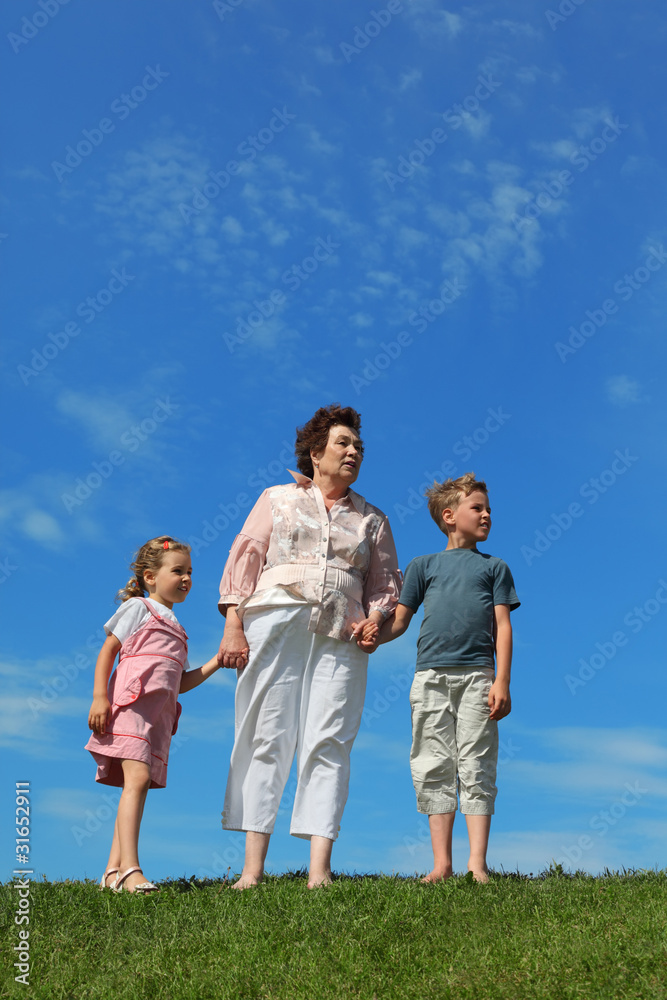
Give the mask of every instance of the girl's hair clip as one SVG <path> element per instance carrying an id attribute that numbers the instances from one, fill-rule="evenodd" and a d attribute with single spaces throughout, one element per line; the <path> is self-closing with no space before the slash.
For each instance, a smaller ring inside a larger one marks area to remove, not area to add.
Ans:
<path id="1" fill-rule="evenodd" d="M 164 550 L 168 550 L 169 548 L 169 541 L 167 540 L 166 539 L 163 543 L 163 548 Z"/>

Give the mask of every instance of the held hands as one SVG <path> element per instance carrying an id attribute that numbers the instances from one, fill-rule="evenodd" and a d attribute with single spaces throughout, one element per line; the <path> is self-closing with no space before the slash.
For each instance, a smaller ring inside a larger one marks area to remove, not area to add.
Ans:
<path id="1" fill-rule="evenodd" d="M 240 670 L 244 669 L 248 662 L 249 650 L 245 635 L 242 630 L 229 632 L 225 630 L 220 646 L 217 658 L 220 667 L 235 669 Z"/>
<path id="2" fill-rule="evenodd" d="M 88 722 L 89 728 L 98 735 L 103 735 L 110 715 L 111 707 L 110 703 L 106 695 L 100 695 L 94 697 L 89 713 Z"/>
<path id="3" fill-rule="evenodd" d="M 489 719 L 498 721 L 511 713 L 511 699 L 508 685 L 501 684 L 496 680 L 489 691 L 488 700 L 490 710 Z"/>
<path id="4" fill-rule="evenodd" d="M 353 637 L 356 641 L 360 649 L 370 654 L 374 652 L 378 646 L 379 634 L 379 626 L 377 622 L 371 619 L 365 619 L 364 621 L 357 623 L 353 626 Z"/>

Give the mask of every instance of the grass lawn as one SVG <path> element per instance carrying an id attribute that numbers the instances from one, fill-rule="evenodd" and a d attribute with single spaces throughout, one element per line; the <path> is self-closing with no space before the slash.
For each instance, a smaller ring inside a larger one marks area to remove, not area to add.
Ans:
<path id="1" fill-rule="evenodd" d="M 598 1000 L 667 998 L 667 872 L 611 873 L 598 877 L 552 870 L 536 878 L 494 873 L 489 885 L 478 885 L 463 875 L 430 887 L 412 879 L 378 876 L 341 876 L 327 889 L 307 891 L 303 873 L 271 877 L 260 887 L 239 893 L 223 880 L 163 882 L 161 893 L 143 898 L 99 890 L 93 882 L 35 883 L 31 885 L 29 987 L 14 981 L 19 926 L 13 922 L 19 900 L 11 882 L 0 887 L 2 928 L 2 972 L 0 996 L 78 1000 L 250 998 L 326 1000 L 386 998 L 504 1000 Z"/>

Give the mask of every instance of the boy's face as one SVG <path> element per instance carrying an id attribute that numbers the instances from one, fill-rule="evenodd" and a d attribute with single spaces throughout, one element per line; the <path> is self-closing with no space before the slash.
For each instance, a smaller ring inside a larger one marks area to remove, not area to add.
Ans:
<path id="1" fill-rule="evenodd" d="M 480 491 L 476 491 L 461 500 L 458 507 L 454 510 L 447 508 L 443 513 L 443 519 L 447 525 L 450 537 L 455 534 L 460 540 L 475 544 L 487 539 L 491 526 L 491 512 L 487 495 Z"/>

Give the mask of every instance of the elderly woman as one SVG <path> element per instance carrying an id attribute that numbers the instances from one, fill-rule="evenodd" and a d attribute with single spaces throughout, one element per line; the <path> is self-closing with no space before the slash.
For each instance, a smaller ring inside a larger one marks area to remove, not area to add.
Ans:
<path id="1" fill-rule="evenodd" d="M 223 828 L 246 831 L 245 864 L 236 888 L 244 889 L 262 880 L 266 854 L 281 798 L 296 750 L 297 782 L 290 833 L 310 841 L 309 887 L 331 882 L 331 855 L 348 793 L 350 752 L 360 724 L 366 685 L 367 654 L 354 641 L 369 620 L 381 624 L 395 609 L 401 581 L 393 539 L 387 517 L 350 488 L 359 474 L 363 453 L 358 412 L 333 404 L 318 410 L 306 425 L 297 430 L 295 483 L 268 488 L 259 498 L 232 547 L 221 582 L 220 611 L 227 617 L 219 657 L 224 666 L 238 668 L 235 735 L 223 813 Z"/>

